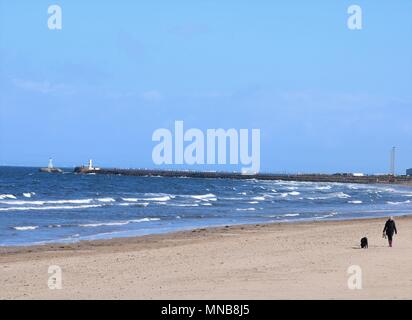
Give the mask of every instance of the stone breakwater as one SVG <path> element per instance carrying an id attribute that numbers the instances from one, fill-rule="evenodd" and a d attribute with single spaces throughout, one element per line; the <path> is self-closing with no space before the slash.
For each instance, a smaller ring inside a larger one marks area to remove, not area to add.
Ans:
<path id="1" fill-rule="evenodd" d="M 372 175 L 358 176 L 350 174 L 273 174 L 269 173 L 249 174 L 245 174 L 233 172 L 219 172 L 197 171 L 171 170 L 130 169 L 107 168 L 91 169 L 87 167 L 76 167 L 74 170 L 75 173 L 86 174 L 101 174 L 116 175 L 139 176 L 151 176 L 174 177 L 203 178 L 241 179 L 273 180 L 311 182 L 325 182 L 348 183 L 371 184 L 397 184 L 412 185 L 412 177 L 408 176 L 376 175 Z"/>

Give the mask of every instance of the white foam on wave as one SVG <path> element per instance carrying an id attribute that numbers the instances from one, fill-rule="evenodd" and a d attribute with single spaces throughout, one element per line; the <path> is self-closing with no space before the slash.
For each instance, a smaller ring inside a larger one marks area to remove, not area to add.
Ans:
<path id="1" fill-rule="evenodd" d="M 343 192 L 339 192 L 335 194 L 338 198 L 351 198 L 351 196 Z"/>
<path id="2" fill-rule="evenodd" d="M 285 189 L 292 190 L 296 190 L 299 188 L 297 187 L 288 187 Z"/>
<path id="3" fill-rule="evenodd" d="M 96 199 L 100 202 L 108 203 L 111 202 L 115 202 L 116 200 L 112 198 L 108 197 L 106 198 L 102 198 Z"/>
<path id="4" fill-rule="evenodd" d="M 198 203 L 194 203 L 192 204 L 169 204 L 169 206 L 182 207 L 198 207 L 199 205 Z"/>
<path id="5" fill-rule="evenodd" d="M 167 196 L 156 197 L 150 198 L 145 198 L 141 200 L 148 201 L 157 201 L 164 202 L 168 201 L 172 199 L 172 196 L 167 195 Z"/>
<path id="6" fill-rule="evenodd" d="M 351 198 L 351 196 L 343 192 L 338 192 L 334 193 L 330 193 L 323 196 L 315 197 L 306 197 L 306 199 L 311 200 L 325 200 L 329 199 L 338 198 L 342 199 Z"/>
<path id="7" fill-rule="evenodd" d="M 282 215 L 285 217 L 293 217 L 301 215 L 298 213 L 294 214 L 288 214 Z"/>
<path id="8" fill-rule="evenodd" d="M 219 199 L 224 200 L 235 200 L 233 201 L 239 200 L 243 200 L 246 198 L 238 197 L 222 197 Z"/>
<path id="9" fill-rule="evenodd" d="M 312 200 L 325 200 L 329 198 L 327 197 L 308 197 L 305 199 Z"/>
<path id="10" fill-rule="evenodd" d="M 211 193 L 207 194 L 201 195 L 192 195 L 189 197 L 203 201 L 217 201 L 217 199 L 216 195 L 215 195 Z"/>
<path id="11" fill-rule="evenodd" d="M 314 189 L 321 190 L 329 190 L 333 187 L 331 186 L 319 186 Z"/>
<path id="12" fill-rule="evenodd" d="M 266 193 L 262 195 L 264 196 L 263 197 L 266 199 L 271 198 L 275 198 L 276 195 L 272 194 L 268 194 Z"/>
<path id="13" fill-rule="evenodd" d="M 23 196 L 27 198 L 30 198 L 35 195 L 35 192 L 30 192 L 28 193 L 23 193 Z"/>
<path id="14" fill-rule="evenodd" d="M 293 192 L 289 192 L 288 194 L 294 196 L 300 195 L 300 192 L 294 191 Z"/>
<path id="15" fill-rule="evenodd" d="M 29 231 L 34 230 L 38 228 L 38 226 L 24 226 L 20 227 L 14 227 L 12 228 L 18 231 Z"/>
<path id="16" fill-rule="evenodd" d="M 252 200 L 263 201 L 265 200 L 265 197 L 263 196 L 255 196 L 257 197 L 253 197 Z"/>
<path id="17" fill-rule="evenodd" d="M 256 201 L 250 201 L 247 203 L 252 204 L 257 204 L 260 202 Z"/>
<path id="18" fill-rule="evenodd" d="M 405 201 L 396 202 L 388 201 L 387 204 L 395 205 L 406 204 L 412 203 L 411 202 L 411 200 L 407 200 Z"/>
<path id="19" fill-rule="evenodd" d="M 253 208 L 237 208 L 236 211 L 254 211 L 257 209 Z"/>
<path id="20" fill-rule="evenodd" d="M 45 204 L 45 201 L 33 201 L 15 200 L 3 200 L 5 201 L 0 201 L 1 204 L 16 205 L 41 205 Z"/>
<path id="21" fill-rule="evenodd" d="M 321 216 L 317 216 L 313 218 L 315 219 L 320 219 L 336 216 L 337 214 L 337 212 L 330 212 L 332 213 Z"/>
<path id="22" fill-rule="evenodd" d="M 137 198 L 120 198 L 124 201 L 129 202 L 137 202 L 141 199 Z"/>
<path id="23" fill-rule="evenodd" d="M 92 202 L 94 200 L 92 199 L 70 199 L 66 200 L 57 200 L 45 201 L 46 204 L 88 204 Z"/>
<path id="24" fill-rule="evenodd" d="M 0 199 L 17 199 L 15 195 L 11 194 L 0 194 Z"/>
<path id="25" fill-rule="evenodd" d="M 0 201 L 1 204 L 18 205 L 34 205 L 55 204 L 87 204 L 91 203 L 94 199 L 75 199 L 73 200 L 47 200 L 42 201 L 42 200 L 35 201 L 15 200 L 8 200 Z"/>
<path id="26" fill-rule="evenodd" d="M 143 218 L 141 219 L 136 219 L 124 221 L 114 222 L 106 222 L 98 223 L 84 224 L 80 224 L 79 227 L 91 227 L 110 226 L 118 226 L 125 225 L 133 223 L 137 223 L 154 221 L 158 221 L 161 219 L 159 218 Z"/>
<path id="27" fill-rule="evenodd" d="M 348 203 L 353 204 L 361 204 L 364 202 L 360 200 L 354 200 L 352 201 L 348 201 Z"/>
<path id="28" fill-rule="evenodd" d="M 83 205 L 79 206 L 48 206 L 28 207 L 18 207 L 0 208 L 0 211 L 23 211 L 40 210 L 38 211 L 45 210 L 61 210 L 80 209 L 102 207 L 102 205 Z"/>

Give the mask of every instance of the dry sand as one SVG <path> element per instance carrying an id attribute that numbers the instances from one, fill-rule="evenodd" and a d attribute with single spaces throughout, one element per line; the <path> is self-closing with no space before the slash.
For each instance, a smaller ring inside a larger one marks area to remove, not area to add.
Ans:
<path id="1" fill-rule="evenodd" d="M 381 299 L 412 298 L 412 217 L 396 218 L 399 234 L 395 238 L 393 248 L 388 248 L 386 240 L 382 238 L 382 229 L 386 219 L 288 224 L 255 225 L 205 229 L 161 235 L 103 241 L 82 242 L 77 244 L 19 248 L 0 248 L 0 298 L 7 299 L 231 299 Z M 48 285 L 48 268 L 51 264 L 61 266 L 63 277 L 62 290 L 49 290 Z M 352 265 L 359 265 L 362 270 L 362 290 L 349 290 L 347 283 L 349 276 L 346 271 Z M 366 233 L 369 239 L 369 250 L 359 249 L 359 240 Z"/>

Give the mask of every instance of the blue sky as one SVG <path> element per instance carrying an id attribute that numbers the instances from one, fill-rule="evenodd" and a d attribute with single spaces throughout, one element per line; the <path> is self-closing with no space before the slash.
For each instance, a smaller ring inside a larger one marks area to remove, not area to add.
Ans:
<path id="1" fill-rule="evenodd" d="M 408 167 L 412 167 L 412 4 L 411 0 L 381 1 L 332 1 L 328 0 L 300 1 L 206 1 L 131 1 L 58 1 L 0 0 L 0 165 L 46 165 L 50 155 L 58 166 L 72 166 L 84 163 L 92 157 L 99 166 L 136 167 L 154 167 L 151 156 L 155 144 L 151 139 L 153 131 L 163 127 L 173 129 L 174 120 L 183 120 L 187 128 L 257 128 L 261 130 L 261 171 L 290 172 L 387 172 L 389 168 L 389 152 L 392 146 L 397 146 L 397 170 L 400 174 Z M 47 7 L 52 4 L 60 4 L 63 12 L 63 29 L 55 32 L 47 28 Z M 354 3 L 363 8 L 363 30 L 352 31 L 347 28 L 347 8 Z M 212 167 L 203 166 L 195 169 L 237 169 L 230 166 Z"/>

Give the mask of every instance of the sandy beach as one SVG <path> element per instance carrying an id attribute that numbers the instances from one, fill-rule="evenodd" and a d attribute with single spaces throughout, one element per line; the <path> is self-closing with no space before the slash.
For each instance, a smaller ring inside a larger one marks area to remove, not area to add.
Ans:
<path id="1" fill-rule="evenodd" d="M 385 219 L 236 226 L 214 228 L 132 238 L 83 242 L 67 245 L 52 245 L 20 248 L 10 247 L 0 248 L 0 299 L 7 299 L 412 299 L 412 217 L 401 217 L 396 219 L 399 233 L 395 238 L 393 248 L 388 248 L 386 240 L 381 237 Z M 362 269 L 362 290 L 352 290 L 348 288 L 348 268 L 354 264 Z M 62 271 L 62 288 L 54 290 L 48 288 L 48 268 L 52 265 L 58 265 Z M 366 234 L 369 239 L 369 250 L 359 249 L 359 239 Z"/>

